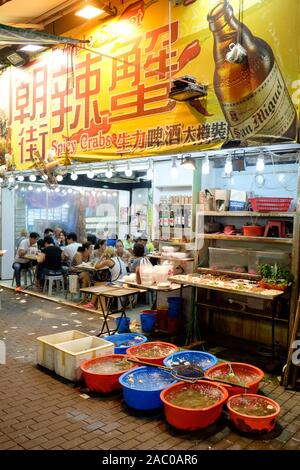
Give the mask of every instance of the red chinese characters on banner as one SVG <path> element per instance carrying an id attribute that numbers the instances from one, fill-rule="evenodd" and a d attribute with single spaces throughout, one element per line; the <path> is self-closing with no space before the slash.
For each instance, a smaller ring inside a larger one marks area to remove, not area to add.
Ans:
<path id="1" fill-rule="evenodd" d="M 116 122 L 122 120 L 169 111 L 175 106 L 175 102 L 171 103 L 168 98 L 170 84 L 169 77 L 169 73 L 175 73 L 178 69 L 177 58 L 178 54 L 178 50 L 173 48 L 171 54 L 169 53 L 170 47 L 178 39 L 179 29 L 179 25 L 177 21 L 171 24 L 171 34 L 169 43 L 169 26 L 165 25 L 155 29 L 146 33 L 145 38 L 145 43 L 142 49 L 140 44 L 141 38 L 137 38 L 122 45 L 122 49 L 126 48 L 127 50 L 116 56 L 119 60 L 112 63 L 112 77 L 110 89 L 111 93 L 111 115 L 110 122 Z M 130 91 L 115 93 L 118 89 L 118 84 L 122 90 L 124 81 L 129 79 Z M 156 77 L 159 83 L 147 84 L 149 77 Z M 140 63 L 143 56 L 144 64 Z"/>

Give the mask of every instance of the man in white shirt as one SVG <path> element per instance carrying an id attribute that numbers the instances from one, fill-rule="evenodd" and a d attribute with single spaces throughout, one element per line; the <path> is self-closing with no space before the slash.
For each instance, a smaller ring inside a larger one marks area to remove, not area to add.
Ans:
<path id="1" fill-rule="evenodd" d="M 67 245 L 66 247 L 62 247 L 63 252 L 63 256 L 64 262 L 65 260 L 70 267 L 71 265 L 72 261 L 78 249 L 81 245 L 81 244 L 77 242 L 77 237 L 76 233 L 72 232 L 70 232 L 69 234 L 68 232 L 66 239 Z"/>
<path id="2" fill-rule="evenodd" d="M 38 239 L 40 238 L 38 233 L 32 232 L 29 237 L 21 241 L 17 250 L 15 260 L 12 267 L 13 267 L 15 273 L 16 283 L 16 290 L 17 292 L 21 290 L 21 270 L 26 269 L 32 266 L 32 262 L 23 257 L 30 254 L 35 254 L 37 251 L 37 246 L 36 244 Z"/>

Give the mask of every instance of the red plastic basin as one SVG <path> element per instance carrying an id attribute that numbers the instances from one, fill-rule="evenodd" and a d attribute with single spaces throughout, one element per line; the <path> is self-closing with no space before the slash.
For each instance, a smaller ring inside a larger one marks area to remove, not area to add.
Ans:
<path id="1" fill-rule="evenodd" d="M 276 423 L 276 419 L 280 412 L 280 407 L 278 403 L 271 399 L 267 397 L 259 395 L 253 394 L 239 394 L 241 395 L 236 395 L 229 398 L 227 404 L 231 421 L 232 421 L 236 428 L 243 432 L 254 433 L 264 433 L 269 432 L 274 429 Z M 257 401 L 263 402 L 273 406 L 276 411 L 271 414 L 267 416 L 250 416 L 239 412 L 233 409 L 232 405 L 242 399 L 246 401 L 248 405 L 249 403 L 249 407 L 253 406 Z"/>
<path id="2" fill-rule="evenodd" d="M 122 388 L 119 382 L 119 377 L 127 371 L 133 367 L 133 365 L 128 364 L 128 369 L 117 372 L 109 373 L 102 373 L 90 371 L 89 368 L 94 365 L 108 361 L 115 360 L 121 360 L 127 356 L 124 354 L 112 354 L 114 355 L 103 356 L 94 358 L 83 362 L 80 366 L 86 386 L 92 391 L 103 393 L 108 393 Z"/>
<path id="3" fill-rule="evenodd" d="M 233 362 L 231 363 L 225 362 L 216 365 L 209 369 L 205 373 L 205 377 L 206 377 L 213 381 L 213 379 L 221 378 L 220 375 L 227 374 L 230 372 L 230 365 L 233 372 L 238 375 L 240 371 L 241 374 L 249 376 L 249 383 L 246 385 L 250 388 L 246 389 L 247 393 L 255 393 L 258 391 L 259 385 L 264 376 L 264 374 L 262 370 L 252 365 L 245 363 L 241 363 Z M 229 397 L 235 395 L 240 394 L 245 392 L 244 388 L 240 386 L 221 384 L 226 388 L 228 392 Z"/>
<path id="4" fill-rule="evenodd" d="M 205 428 L 217 421 L 221 414 L 223 405 L 226 401 L 228 397 L 228 392 L 223 386 L 212 382 L 200 380 L 194 383 L 188 383 L 180 382 L 170 386 L 161 392 L 160 397 L 164 405 L 166 419 L 168 423 L 177 428 L 183 430 L 187 430 L 191 431 Z M 219 391 L 219 398 L 217 402 L 210 406 L 205 408 L 186 408 L 175 405 L 170 402 L 169 397 L 175 392 L 177 392 L 185 388 L 190 388 L 194 390 L 200 389 L 209 392 L 211 390 L 215 390 Z"/>
<path id="5" fill-rule="evenodd" d="M 150 342 L 131 347 L 127 349 L 126 354 L 127 354 L 135 358 L 144 362 L 152 363 L 156 364 L 163 365 L 163 360 L 170 355 L 178 351 L 178 347 L 173 344 L 165 342 Z M 161 355 L 157 356 L 149 357 L 150 356 L 144 357 L 141 352 L 154 348 L 152 347 L 159 347 L 162 351 Z"/>

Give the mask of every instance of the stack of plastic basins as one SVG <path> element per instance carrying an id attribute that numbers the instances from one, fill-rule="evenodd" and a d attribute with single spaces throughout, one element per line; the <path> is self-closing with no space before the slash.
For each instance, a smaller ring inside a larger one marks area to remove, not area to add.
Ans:
<path id="1" fill-rule="evenodd" d="M 170 334 L 174 334 L 178 333 L 180 326 L 181 315 L 183 299 L 180 297 L 169 297 L 168 300 L 168 333 Z"/>

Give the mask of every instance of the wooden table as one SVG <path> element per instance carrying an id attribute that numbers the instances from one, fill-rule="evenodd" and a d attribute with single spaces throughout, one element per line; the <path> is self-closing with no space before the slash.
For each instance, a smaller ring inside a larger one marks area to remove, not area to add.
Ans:
<path id="1" fill-rule="evenodd" d="M 183 295 L 183 288 L 189 286 L 182 285 L 178 285 L 178 283 L 174 283 L 172 284 L 168 287 L 160 287 L 156 285 L 147 286 L 140 284 L 135 283 L 137 282 L 125 281 L 124 280 L 124 285 L 128 284 L 129 286 L 136 287 L 141 287 L 139 288 L 146 290 L 144 291 L 162 292 L 166 292 L 166 293 L 180 290 L 180 297 L 184 296 Z M 155 310 L 157 306 L 157 294 L 153 302 L 152 309 Z M 123 282 L 122 280 L 119 282 Z"/>
<path id="2" fill-rule="evenodd" d="M 104 286 L 97 286 L 86 288 L 81 289 L 82 292 L 88 293 L 92 293 L 97 296 L 98 300 L 98 308 L 100 304 L 102 310 L 103 316 L 103 323 L 100 332 L 97 336 L 101 336 L 106 328 L 106 330 L 108 335 L 114 334 L 118 331 L 122 318 L 127 318 L 126 313 L 126 304 L 128 297 L 146 291 L 142 289 L 106 285 Z M 121 313 L 116 329 L 110 330 L 108 323 L 108 319 L 109 315 Z M 115 299 L 120 303 L 121 307 L 113 310 L 113 303 Z M 102 298 L 106 301 L 106 306 L 103 306 L 101 302 Z"/>
<path id="3" fill-rule="evenodd" d="M 279 291 L 263 289 L 263 290 L 258 292 L 249 290 L 250 291 L 231 288 L 228 286 L 211 285 L 197 281 L 197 277 L 201 279 L 201 275 L 194 274 L 192 275 L 183 275 L 173 276 L 169 277 L 169 280 L 180 285 L 189 285 L 198 288 L 207 289 L 226 293 L 231 294 L 235 294 L 240 295 L 262 299 L 270 302 L 271 306 L 272 332 L 272 358 L 274 361 L 275 353 L 275 328 L 276 300 L 285 292 Z"/>
<path id="4" fill-rule="evenodd" d="M 101 268 L 97 268 L 96 270 L 95 266 L 94 266 L 89 263 L 83 263 L 85 264 L 80 264 L 76 266 L 72 267 L 76 270 L 85 271 L 94 272 L 101 271 L 109 269 L 108 267 Z"/>

